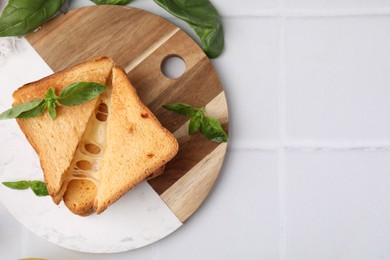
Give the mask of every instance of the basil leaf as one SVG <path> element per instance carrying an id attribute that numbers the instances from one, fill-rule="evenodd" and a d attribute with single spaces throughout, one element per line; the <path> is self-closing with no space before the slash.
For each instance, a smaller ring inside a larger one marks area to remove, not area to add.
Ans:
<path id="1" fill-rule="evenodd" d="M 33 192 L 38 196 L 45 196 L 49 195 L 48 192 L 47 188 L 45 183 L 41 181 L 31 181 L 30 183 L 30 187 Z"/>
<path id="2" fill-rule="evenodd" d="M 61 7 L 65 0 L 9 0 L 8 4 L 3 11 L 0 17 L 0 36 L 17 36 L 24 35 L 36 29 L 46 21 L 53 17 Z"/>
<path id="3" fill-rule="evenodd" d="M 203 111 L 198 111 L 192 116 L 189 125 L 189 134 L 191 135 L 196 132 L 199 131 L 200 126 L 204 116 Z"/>
<path id="4" fill-rule="evenodd" d="M 14 182 L 2 182 L 2 184 L 9 188 L 19 190 L 24 190 L 29 188 L 30 186 L 30 182 L 28 181 L 18 181 Z"/>
<path id="5" fill-rule="evenodd" d="M 195 108 L 190 105 L 182 103 L 175 104 L 163 105 L 163 107 L 167 109 L 184 115 L 191 116 L 190 122 L 189 124 L 188 131 L 190 135 L 198 131 L 207 138 L 212 141 L 217 142 L 228 142 L 228 136 L 222 128 L 221 123 L 217 120 L 208 116 L 204 116 L 205 108 L 203 107 L 199 108 Z"/>
<path id="6" fill-rule="evenodd" d="M 195 31 L 201 41 L 203 49 L 209 58 L 216 58 L 222 53 L 224 46 L 224 38 L 222 22 L 220 17 L 215 7 L 211 4 L 209 0 L 154 0 L 157 4 L 176 17 L 188 23 Z"/>
<path id="7" fill-rule="evenodd" d="M 28 181 L 22 180 L 24 181 L 8 182 L 3 182 L 3 185 L 12 189 L 21 190 L 25 190 L 29 188 L 38 196 L 45 196 L 49 195 L 48 192 L 46 185 L 44 182 L 35 180 L 33 181 Z"/>
<path id="8" fill-rule="evenodd" d="M 63 105 L 70 106 L 78 105 L 84 103 L 93 99 L 99 96 L 107 87 L 99 83 L 93 82 L 76 82 L 63 89 L 58 99 L 58 102 Z"/>
<path id="9" fill-rule="evenodd" d="M 222 128 L 222 127 L 219 121 L 213 118 L 207 116 L 203 118 L 199 131 L 207 138 L 212 141 L 217 142 L 226 142 L 228 141 L 228 137 L 227 135 Z"/>
<path id="10" fill-rule="evenodd" d="M 17 105 L 7 110 L 1 114 L 0 115 L 0 120 L 7 119 L 16 118 L 22 114 L 22 113 L 33 109 L 37 107 L 43 102 L 44 102 L 43 99 L 37 99 L 35 100 L 29 101 L 29 102 Z"/>
<path id="11" fill-rule="evenodd" d="M 34 108 L 30 110 L 24 112 L 17 116 L 16 118 L 31 118 L 36 117 L 44 113 L 45 112 L 46 104 L 44 100 L 42 100 L 40 104 Z"/>
<path id="12" fill-rule="evenodd" d="M 178 103 L 176 104 L 163 105 L 163 107 L 167 109 L 183 115 L 190 116 L 196 115 L 194 114 L 199 110 L 190 105 L 183 103 Z"/>
<path id="13" fill-rule="evenodd" d="M 58 96 L 56 96 L 55 91 L 55 89 L 54 88 L 50 88 L 50 90 L 49 88 L 45 95 L 45 99 L 48 100 L 54 101 L 58 99 Z"/>
<path id="14" fill-rule="evenodd" d="M 133 1 L 134 0 L 90 0 L 93 2 L 98 5 L 125 5 Z"/>
<path id="15" fill-rule="evenodd" d="M 55 102 L 48 102 L 47 105 L 48 111 L 53 121 L 54 119 L 55 121 L 55 119 L 57 115 L 56 109 L 56 105 Z"/>

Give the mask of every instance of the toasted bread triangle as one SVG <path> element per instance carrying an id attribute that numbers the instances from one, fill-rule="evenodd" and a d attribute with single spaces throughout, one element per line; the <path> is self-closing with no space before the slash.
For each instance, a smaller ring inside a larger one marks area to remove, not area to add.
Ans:
<path id="1" fill-rule="evenodd" d="M 112 86 L 111 99 L 107 124 L 107 138 L 104 156 L 104 163 L 101 169 L 99 169 L 99 183 L 96 196 L 94 203 L 94 209 L 98 214 L 102 212 L 109 206 L 131 189 L 144 180 L 155 171 L 159 168 L 164 165 L 175 156 L 178 150 L 178 142 L 168 130 L 164 128 L 148 108 L 142 103 L 122 68 L 115 66 L 112 72 Z"/>
<path id="2" fill-rule="evenodd" d="M 30 119 L 17 119 L 19 126 L 39 156 L 42 169 L 49 194 L 52 196 L 54 200 L 57 204 L 62 197 L 57 195 L 62 186 L 64 173 L 69 166 L 81 137 L 96 106 L 98 100 L 95 99 L 81 105 L 72 107 L 58 107 L 57 111 L 58 115 L 54 122 L 47 112 L 38 117 Z M 13 95 L 14 101 L 14 106 L 34 99 L 43 98 L 46 92 L 49 88 L 55 88 L 57 96 L 63 88 L 74 82 L 81 81 L 97 82 L 105 84 L 110 76 L 114 62 L 108 58 L 104 57 L 94 60 L 85 62 L 73 67 L 44 78 L 38 81 L 27 84 L 15 91 Z"/>

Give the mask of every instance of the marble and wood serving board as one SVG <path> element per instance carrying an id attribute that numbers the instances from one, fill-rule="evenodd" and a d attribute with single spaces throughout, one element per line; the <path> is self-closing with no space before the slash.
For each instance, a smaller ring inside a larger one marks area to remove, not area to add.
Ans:
<path id="1" fill-rule="evenodd" d="M 156 15 L 135 8 L 116 6 L 94 6 L 77 9 L 61 15 L 43 25 L 39 30 L 26 36 L 27 40 L 51 70 L 55 72 L 84 61 L 102 56 L 108 56 L 123 67 L 142 100 L 151 110 L 165 127 L 173 133 L 178 140 L 180 148 L 176 157 L 166 165 L 164 174 L 147 182 L 182 224 L 196 211 L 213 187 L 222 165 L 227 146 L 226 143 L 213 143 L 199 134 L 188 136 L 188 118 L 164 109 L 161 105 L 181 102 L 191 104 L 198 107 L 206 106 L 206 113 L 220 120 L 225 130 L 228 131 L 228 110 L 223 88 L 214 67 L 202 50 L 186 33 L 171 23 Z M 171 56 L 177 56 L 184 60 L 186 68 L 184 74 L 177 78 L 166 77 L 161 70 L 162 63 Z M 126 247 L 119 250 L 107 250 L 111 252 L 125 251 Z M 92 249 L 84 250 L 79 251 L 100 252 Z M 78 247 L 65 246 L 78 251 Z"/>

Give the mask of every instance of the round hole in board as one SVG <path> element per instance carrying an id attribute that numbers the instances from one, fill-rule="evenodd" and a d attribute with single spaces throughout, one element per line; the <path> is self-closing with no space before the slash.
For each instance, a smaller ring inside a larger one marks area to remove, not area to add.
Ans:
<path id="1" fill-rule="evenodd" d="M 89 161 L 85 160 L 79 160 L 81 161 L 77 161 L 76 164 L 77 167 L 82 170 L 90 170 L 92 169 L 92 165 Z"/>
<path id="2" fill-rule="evenodd" d="M 87 143 L 89 144 L 85 144 L 85 150 L 90 153 L 93 154 L 99 154 L 101 150 L 100 147 L 94 144 L 93 144 Z"/>
<path id="3" fill-rule="evenodd" d="M 164 76 L 174 79 L 174 78 L 178 78 L 183 75 L 186 70 L 186 66 L 185 62 L 182 57 L 181 57 L 177 55 L 169 55 L 165 58 L 164 58 L 161 64 L 161 70 Z"/>

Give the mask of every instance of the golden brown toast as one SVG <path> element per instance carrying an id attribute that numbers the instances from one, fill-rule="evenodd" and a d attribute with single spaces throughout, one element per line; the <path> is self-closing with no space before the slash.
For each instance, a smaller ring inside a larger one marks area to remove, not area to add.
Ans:
<path id="1" fill-rule="evenodd" d="M 155 171 L 164 165 L 175 156 L 178 150 L 178 145 L 177 141 L 171 133 L 161 125 L 157 119 L 152 113 L 142 102 L 139 98 L 134 88 L 129 81 L 126 74 L 119 66 L 113 67 L 112 78 L 112 90 L 109 109 L 109 114 L 107 122 L 107 138 L 104 156 L 104 162 L 101 169 L 99 169 L 99 183 L 96 197 L 94 203 L 94 209 L 98 214 L 102 212 L 109 206 L 131 189 L 147 178 Z"/>
<path id="2" fill-rule="evenodd" d="M 58 117 L 53 121 L 47 112 L 40 116 L 34 118 L 24 119 L 17 119 L 19 126 L 39 156 L 42 169 L 47 187 L 49 193 L 57 204 L 61 201 L 62 196 L 58 194 L 64 181 L 64 173 L 68 168 L 73 157 L 77 146 L 84 132 L 88 122 L 96 107 L 98 99 L 95 99 L 81 105 L 72 107 L 57 107 Z M 61 71 L 37 81 L 27 84 L 15 91 L 13 95 L 14 101 L 14 106 L 34 99 L 43 98 L 49 88 L 55 88 L 57 96 L 63 88 L 77 81 L 91 81 L 105 84 L 110 77 L 113 65 L 113 61 L 109 58 L 104 57 L 97 59 L 82 63 L 72 68 Z"/>
<path id="3" fill-rule="evenodd" d="M 67 207 L 74 213 L 85 217 L 93 212 L 100 213 L 143 180 L 157 176 L 163 173 L 165 164 L 175 156 L 178 150 L 178 143 L 171 133 L 163 127 L 152 113 L 141 101 L 122 68 L 114 65 L 110 58 L 100 58 L 76 66 L 20 88 L 14 94 L 15 105 L 38 98 L 42 98 L 50 87 L 55 87 L 57 94 L 66 86 L 76 81 L 92 81 L 104 84 L 109 88 L 98 98 L 78 106 L 58 108 L 58 117 L 53 121 L 46 112 L 41 116 L 30 119 L 18 119 L 19 125 L 34 148 L 39 155 L 49 193 L 57 204 L 63 199 Z"/>

